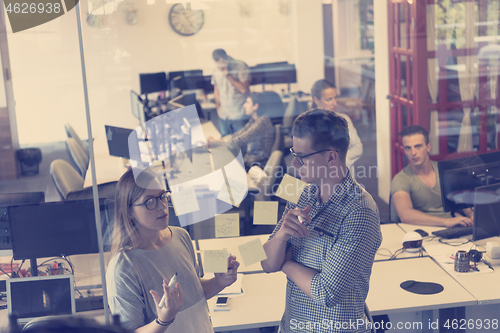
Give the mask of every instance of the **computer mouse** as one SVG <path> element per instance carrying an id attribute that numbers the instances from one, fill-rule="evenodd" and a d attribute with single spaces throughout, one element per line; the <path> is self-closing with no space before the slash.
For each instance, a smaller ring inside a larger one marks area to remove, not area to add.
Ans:
<path id="1" fill-rule="evenodd" d="M 425 231 L 421 229 L 417 229 L 413 231 L 418 233 L 423 237 L 429 236 L 427 235 L 429 234 Z"/>

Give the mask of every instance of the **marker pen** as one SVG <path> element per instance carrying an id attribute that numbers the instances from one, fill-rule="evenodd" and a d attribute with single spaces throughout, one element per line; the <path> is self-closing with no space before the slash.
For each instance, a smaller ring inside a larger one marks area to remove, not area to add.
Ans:
<path id="1" fill-rule="evenodd" d="M 177 273 L 175 273 L 173 277 L 171 279 L 168 285 L 168 291 L 172 288 L 174 288 L 177 282 Z M 160 308 L 164 306 L 165 300 L 165 298 L 166 294 L 164 294 L 160 301 L 159 306 Z"/>

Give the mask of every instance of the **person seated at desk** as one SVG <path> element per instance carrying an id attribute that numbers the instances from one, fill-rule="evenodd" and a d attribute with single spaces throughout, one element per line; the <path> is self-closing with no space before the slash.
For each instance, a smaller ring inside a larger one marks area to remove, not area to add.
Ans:
<path id="1" fill-rule="evenodd" d="M 326 79 L 321 79 L 314 83 L 311 89 L 311 95 L 313 98 L 312 108 L 321 108 L 327 110 L 333 111 L 342 117 L 347 121 L 348 125 L 350 139 L 350 143 L 347 154 L 346 161 L 347 168 L 349 168 L 361 157 L 363 150 L 363 146 L 356 129 L 353 124 L 349 116 L 336 110 L 337 102 L 337 91 L 335 85 Z M 354 171 L 352 176 L 355 176 Z"/>
<path id="2" fill-rule="evenodd" d="M 120 315 L 121 322 L 126 329 L 134 329 L 138 332 L 187 332 L 192 333 L 213 332 L 206 300 L 217 294 L 223 289 L 236 281 L 239 263 L 232 254 L 228 259 L 228 273 L 216 273 L 214 279 L 199 279 L 199 271 L 191 239 L 183 228 L 169 226 L 169 216 L 170 192 L 165 191 L 164 182 L 158 179 L 154 173 L 148 169 L 141 172 L 135 180 L 133 168 L 121 177 L 116 187 L 115 206 L 115 219 L 112 250 L 106 274 L 109 304 L 112 313 Z M 167 284 L 176 273 L 178 282 L 174 288 L 169 289 Z M 159 307 L 162 294 L 166 295 L 165 306 Z"/>
<path id="3" fill-rule="evenodd" d="M 464 210 L 465 216 L 460 215 L 453 217 L 451 213 L 444 212 L 441 198 L 440 181 L 438 175 L 438 171 L 437 162 L 430 160 L 429 153 L 431 146 L 429 142 L 429 134 L 423 127 L 416 125 L 405 128 L 399 133 L 404 152 L 409 162 L 409 164 L 398 173 L 391 182 L 391 218 L 393 222 L 398 222 L 397 217 L 404 223 L 421 225 L 450 227 L 456 225 L 472 225 L 473 217 L 473 211 L 469 209 Z"/>
<path id="4" fill-rule="evenodd" d="M 251 93 L 247 98 L 243 106 L 246 115 L 252 117 L 245 126 L 232 135 L 219 140 L 222 141 L 231 141 L 236 144 L 241 148 L 243 155 L 243 159 L 247 170 L 252 166 L 256 165 L 263 168 L 272 152 L 271 151 L 275 138 L 275 129 L 269 117 L 265 115 L 267 109 L 265 106 L 264 95 L 259 93 Z M 209 137 L 209 141 L 216 141 Z"/>

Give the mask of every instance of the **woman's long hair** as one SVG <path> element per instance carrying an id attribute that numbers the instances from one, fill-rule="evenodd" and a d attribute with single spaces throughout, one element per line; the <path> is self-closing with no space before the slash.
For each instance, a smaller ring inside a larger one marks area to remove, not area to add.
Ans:
<path id="1" fill-rule="evenodd" d="M 135 178 L 133 169 L 129 169 L 122 176 L 118 182 L 115 192 L 115 215 L 113 231 L 113 240 L 111 249 L 110 258 L 120 251 L 138 247 L 139 241 L 139 236 L 133 220 L 130 215 L 130 208 L 133 202 L 137 201 L 144 192 L 146 188 L 156 177 L 155 173 L 146 168 L 143 172 L 135 170 L 139 175 Z"/>

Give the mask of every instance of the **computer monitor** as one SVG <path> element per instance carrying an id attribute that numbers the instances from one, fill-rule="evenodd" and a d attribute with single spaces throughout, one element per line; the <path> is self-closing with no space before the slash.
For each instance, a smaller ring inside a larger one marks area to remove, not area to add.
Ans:
<path id="1" fill-rule="evenodd" d="M 165 72 L 161 72 L 157 73 L 147 73 L 139 74 L 140 78 L 140 83 L 141 95 L 146 95 L 150 93 L 165 91 L 169 91 L 169 83 Z"/>
<path id="2" fill-rule="evenodd" d="M 10 228 L 8 212 L 8 206 L 26 204 L 34 204 L 46 201 L 44 192 L 25 192 L 23 193 L 6 193 L 0 194 L 0 256 L 12 256 L 12 249 Z"/>
<path id="3" fill-rule="evenodd" d="M 500 236 L 500 184 L 495 184 L 493 185 L 484 186 L 476 188 L 475 193 L 477 202 L 483 202 L 481 203 L 476 203 L 474 207 L 473 241 L 496 236 Z"/>
<path id="4" fill-rule="evenodd" d="M 476 188 L 483 186 L 500 183 L 500 151 L 482 154 L 438 162 L 440 184 L 442 201 L 444 211 L 449 212 L 472 207 L 476 204 L 474 192 Z"/>
<path id="5" fill-rule="evenodd" d="M 9 206 L 8 210 L 12 244 L 13 258 L 17 260 L 31 259 L 32 275 L 37 275 L 36 264 L 36 258 L 95 253 L 99 252 L 93 200 L 86 200 L 55 202 L 25 205 Z M 106 218 L 102 218 L 102 234 L 110 234 L 105 230 L 110 227 L 107 222 Z M 105 211 L 106 205 L 106 199 L 99 199 L 101 213 Z"/>
<path id="6" fill-rule="evenodd" d="M 105 125 L 106 136 L 108 145 L 109 153 L 112 156 L 122 157 L 130 160 L 129 143 L 129 136 L 135 130 L 125 128 L 117 127 L 113 126 Z"/>
<path id="7" fill-rule="evenodd" d="M 186 71 L 175 71 L 169 72 L 169 79 L 172 84 L 172 80 L 175 80 L 175 87 L 181 90 L 185 90 L 204 89 L 204 79 L 202 70 L 188 70 Z"/>

